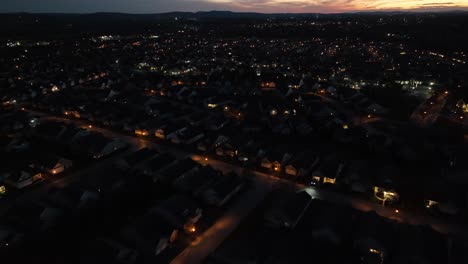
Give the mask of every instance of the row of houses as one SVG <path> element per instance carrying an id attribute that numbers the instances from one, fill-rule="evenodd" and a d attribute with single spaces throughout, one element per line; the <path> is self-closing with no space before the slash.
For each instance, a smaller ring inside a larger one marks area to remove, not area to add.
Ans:
<path id="1" fill-rule="evenodd" d="M 83 176 L 64 187 L 52 188 L 38 198 L 13 204 L 12 208 L 6 212 L 0 223 L 0 252 L 31 247 L 41 248 L 50 245 L 51 241 L 64 235 L 68 238 L 76 236 L 80 241 L 80 232 L 74 232 L 73 226 L 79 224 L 84 230 L 97 228 L 111 219 L 116 222 L 123 222 L 109 236 L 90 241 L 80 254 L 79 259 L 87 259 L 91 262 L 104 259 L 110 263 L 121 261 L 128 263 L 144 263 L 164 255 L 168 248 L 177 247 L 186 236 L 190 236 L 206 226 L 197 224 L 203 217 L 204 211 L 213 208 L 222 208 L 240 192 L 246 180 L 235 174 L 224 175 L 208 166 L 202 166 L 188 158 L 178 159 L 168 153 L 161 153 L 153 149 L 144 148 L 119 158 L 115 162 L 93 172 L 89 177 Z M 135 215 L 130 222 L 125 220 L 124 214 Z M 44 241 L 44 245 L 38 245 L 39 241 Z M 136 211 L 132 208 L 141 208 Z"/>
<path id="2" fill-rule="evenodd" d="M 67 146 L 73 152 L 89 158 L 98 159 L 112 154 L 127 147 L 127 143 L 119 139 L 111 138 L 100 133 L 86 128 L 80 128 L 67 124 L 59 122 L 48 122 L 39 125 L 34 132 L 34 136 L 47 141 L 51 144 L 56 144 L 62 146 Z"/>
<path id="3" fill-rule="evenodd" d="M 267 199 L 264 206 L 259 208 L 255 216 L 258 221 L 250 221 L 240 226 L 236 233 L 230 236 L 209 258 L 208 263 L 223 263 L 234 258 L 238 264 L 253 261 L 258 261 L 264 263 L 298 263 L 307 262 L 311 260 L 328 263 L 342 263 L 346 262 L 375 264 L 388 263 L 461 263 L 468 258 L 465 250 L 467 245 L 463 239 L 440 234 L 428 227 L 402 224 L 398 222 L 381 217 L 374 212 L 361 212 L 347 206 L 339 205 L 315 198 L 315 193 L 311 188 L 295 192 L 280 190 L 273 192 Z"/>
<path id="4" fill-rule="evenodd" d="M 17 137 L 4 137 L 0 146 L 0 152 L 4 157 L 5 164 L 0 171 L 0 180 L 8 187 L 14 189 L 22 189 L 43 180 L 49 176 L 59 174 L 71 168 L 73 164 L 73 160 L 65 158 L 52 150 L 43 150 L 31 143 L 31 140 L 23 136 L 18 135 Z M 4 186 L 3 188 L 6 193 L 6 187 Z"/>

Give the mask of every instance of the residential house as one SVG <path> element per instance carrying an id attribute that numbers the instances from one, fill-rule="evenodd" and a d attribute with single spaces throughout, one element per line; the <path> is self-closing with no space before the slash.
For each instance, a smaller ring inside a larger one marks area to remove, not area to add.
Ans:
<path id="1" fill-rule="evenodd" d="M 211 97 L 207 99 L 206 99 L 204 103 L 208 109 L 212 109 L 224 106 L 229 104 L 233 102 L 232 101 L 222 97 Z"/>
<path id="2" fill-rule="evenodd" d="M 191 114 L 190 114 L 183 118 L 187 121 L 191 126 L 198 126 L 202 124 L 206 117 L 206 114 L 202 112 L 195 112 Z"/>
<path id="3" fill-rule="evenodd" d="M 204 137 L 204 133 L 201 129 L 197 127 L 190 126 L 178 131 L 173 137 L 167 138 L 170 139 L 172 143 L 179 144 L 183 144 L 187 145 L 192 144 L 198 141 Z"/>
<path id="4" fill-rule="evenodd" d="M 310 135 L 314 130 L 314 128 L 306 121 L 308 120 L 302 120 L 296 124 L 295 128 L 297 132 L 301 135 Z"/>
<path id="5" fill-rule="evenodd" d="M 228 125 L 230 121 L 223 115 L 214 115 L 207 119 L 206 124 L 206 128 L 209 130 L 214 131 L 218 131 Z"/>
<path id="6" fill-rule="evenodd" d="M 101 197 L 110 196 L 122 192 L 125 187 L 126 181 L 125 173 L 119 169 L 114 167 L 110 168 L 106 168 L 102 171 L 98 171 L 91 177 L 84 177 L 80 178 L 80 187 L 85 190 L 93 192 L 97 192 Z"/>
<path id="7" fill-rule="evenodd" d="M 312 182 L 315 184 L 336 184 L 338 178 L 340 178 L 343 174 L 345 166 L 345 163 L 341 161 L 335 156 L 328 156 L 324 161 L 319 164 L 317 168 L 312 174 Z"/>
<path id="8" fill-rule="evenodd" d="M 259 144 L 254 142 L 253 140 L 245 145 L 239 148 L 238 153 L 238 160 L 245 163 L 246 162 L 255 162 L 260 150 L 260 148 Z"/>
<path id="9" fill-rule="evenodd" d="M 214 146 L 213 141 L 214 141 L 213 138 L 209 137 L 204 137 L 204 138 L 200 140 L 197 144 L 197 150 L 204 153 L 210 151 L 213 147 Z"/>
<path id="10" fill-rule="evenodd" d="M 155 182 L 160 181 L 171 183 L 176 179 L 180 177 L 190 173 L 193 171 L 198 170 L 200 165 L 194 161 L 190 158 L 184 158 L 186 159 L 178 160 L 165 168 L 164 169 L 159 171 L 156 176 L 153 176 L 153 179 Z"/>
<path id="11" fill-rule="evenodd" d="M 70 145 L 77 139 L 83 136 L 84 136 L 88 135 L 92 133 L 91 131 L 80 128 L 74 127 L 67 127 L 67 129 L 62 133 L 61 134 L 58 139 L 59 142 L 64 145 Z"/>
<path id="12" fill-rule="evenodd" d="M 461 213 L 461 210 L 465 204 L 466 194 L 463 187 L 457 188 L 453 185 L 449 185 L 439 180 L 437 180 L 432 182 L 428 181 L 426 182 L 427 186 L 427 191 L 424 192 L 424 204 L 426 209 L 431 212 L 435 212 L 440 213 L 446 215 L 451 215 L 453 216 Z"/>
<path id="13" fill-rule="evenodd" d="M 355 232 L 354 236 L 353 247 L 357 255 L 366 263 L 376 264 L 385 263 L 391 249 L 392 245 L 395 245 L 396 226 L 394 222 L 385 219 L 376 214 L 374 211 L 366 213 L 362 213 L 357 220 L 357 224 L 355 227 Z"/>
<path id="14" fill-rule="evenodd" d="M 314 199 L 311 203 L 308 212 L 313 215 L 313 222 L 311 223 L 312 229 L 312 237 L 321 244 L 330 245 L 338 248 L 345 245 L 350 237 L 352 237 L 354 224 L 358 215 L 358 213 L 352 207 L 335 205 L 323 200 Z"/>
<path id="15" fill-rule="evenodd" d="M 90 209 L 95 208 L 100 198 L 100 194 L 96 191 L 84 189 L 74 185 L 62 188 L 54 188 L 49 190 L 46 198 L 48 202 L 52 205 L 65 210 L 73 212 L 82 212 Z"/>
<path id="16" fill-rule="evenodd" d="M 399 202 L 400 198 L 400 194 L 398 193 L 395 178 L 399 176 L 400 172 L 396 167 L 392 166 L 384 166 L 380 172 L 373 188 L 374 196 L 377 200 L 381 201 L 383 205 L 388 204 L 393 204 Z"/>
<path id="17" fill-rule="evenodd" d="M 6 173 L 3 175 L 6 186 L 7 185 L 17 189 L 22 189 L 44 179 L 44 174 L 37 169 L 26 167 L 26 168 Z"/>
<path id="18" fill-rule="evenodd" d="M 80 255 L 78 263 L 83 264 L 113 263 L 118 264 L 135 264 L 140 263 L 140 257 L 138 253 L 135 249 L 131 249 L 123 244 L 117 241 L 112 239 L 103 238 L 99 238 L 92 241 L 86 245 L 84 251 Z"/>
<path id="19" fill-rule="evenodd" d="M 375 171 L 369 164 L 370 162 L 366 160 L 351 160 L 344 173 L 343 178 L 344 183 L 350 186 L 351 191 L 358 193 L 367 194 L 372 190 L 373 182 L 373 178 Z"/>
<path id="20" fill-rule="evenodd" d="M 183 192 L 187 192 L 197 196 L 213 182 L 217 178 L 222 176 L 220 172 L 215 170 L 210 166 L 203 166 L 199 170 L 195 170 L 190 173 L 185 174 L 177 178 L 173 183 L 174 187 L 178 190 Z"/>
<path id="21" fill-rule="evenodd" d="M 259 120 L 257 116 L 250 114 L 245 117 L 242 123 L 242 129 L 244 132 L 251 133 L 259 133 L 265 127 L 262 123 L 261 120 Z"/>
<path id="22" fill-rule="evenodd" d="M 158 138 L 164 140 L 169 139 L 175 136 L 177 133 L 185 128 L 185 125 L 181 123 L 169 123 L 163 125 L 156 130 L 155 135 Z"/>
<path id="23" fill-rule="evenodd" d="M 154 120 L 143 122 L 137 125 L 135 131 L 134 129 L 134 134 L 138 136 L 145 136 L 154 135 L 159 128 L 163 125 L 164 121 L 159 119 L 155 119 L 157 120 Z"/>
<path id="24" fill-rule="evenodd" d="M 450 252 L 450 247 L 455 244 L 446 235 L 438 233 L 428 226 L 414 226 L 400 225 L 398 232 L 398 242 L 389 257 L 392 261 L 392 263 L 400 264 L 413 263 L 425 263 L 429 264 L 448 263 L 466 263 L 462 259 L 455 255 L 454 252 Z"/>
<path id="25" fill-rule="evenodd" d="M 4 197 L 7 193 L 7 191 L 6 187 L 3 182 L 3 178 L 1 181 L 0 179 L 0 199 L 3 195 Z"/>
<path id="26" fill-rule="evenodd" d="M 266 152 L 264 156 L 261 160 L 261 167 L 270 170 L 277 172 L 281 171 L 286 162 L 287 162 L 292 158 L 291 154 L 282 152 L 283 151 L 275 150 L 271 150 Z"/>
<path id="27" fill-rule="evenodd" d="M 30 149 L 30 145 L 29 141 L 24 138 L 20 137 L 9 138 L 7 137 L 6 139 L 7 141 L 4 147 L 4 150 L 7 152 L 21 152 Z"/>
<path id="28" fill-rule="evenodd" d="M 25 231 L 25 233 L 47 232 L 61 223 L 64 219 L 65 215 L 64 211 L 56 207 L 47 204 L 36 202 L 28 202 L 24 203 L 16 204 L 11 208 L 10 208 L 6 216 L 7 221 L 11 223 L 20 229 Z"/>
<path id="29" fill-rule="evenodd" d="M 319 161 L 319 157 L 317 154 L 310 152 L 305 152 L 300 154 L 289 162 L 286 164 L 289 164 L 285 166 L 285 173 L 290 176 L 295 177 L 304 177 L 310 173 L 313 168 L 317 165 Z"/>
<path id="30" fill-rule="evenodd" d="M 38 169 L 46 173 L 54 175 L 59 174 L 72 167 L 72 163 L 73 165 L 72 161 L 55 155 L 42 155 L 36 158 L 36 159 L 30 166 Z"/>
<path id="31" fill-rule="evenodd" d="M 48 140 L 53 141 L 57 140 L 62 133 L 64 133 L 67 128 L 63 123 L 55 122 L 46 122 L 48 123 L 43 123 L 39 125 L 35 128 L 35 135 L 38 137 Z"/>
<path id="32" fill-rule="evenodd" d="M 306 191 L 302 190 L 297 192 L 287 192 L 277 193 L 276 199 L 274 199 L 273 203 L 270 209 L 265 212 L 264 218 L 267 226 L 275 228 L 281 228 L 294 229 L 301 219 L 311 203 L 313 198 L 313 196 Z"/>
<path id="33" fill-rule="evenodd" d="M 158 154 L 158 151 L 154 149 L 147 148 L 145 147 L 128 155 L 125 157 L 120 159 L 116 162 L 116 166 L 124 170 L 132 169 L 132 168 Z"/>
<path id="34" fill-rule="evenodd" d="M 218 206 L 222 206 L 225 204 L 237 194 L 241 190 L 245 183 L 244 179 L 240 176 L 234 173 L 229 173 L 219 178 L 217 181 L 216 181 L 211 184 L 206 189 L 203 193 L 203 197 L 206 202 L 210 204 Z"/>
<path id="35" fill-rule="evenodd" d="M 171 154 L 167 153 L 162 153 L 140 165 L 135 169 L 141 172 L 146 175 L 153 176 L 151 177 L 156 177 L 158 172 L 176 161 L 174 157 Z"/>
<path id="36" fill-rule="evenodd" d="M 29 116 L 26 112 L 8 111 L 8 112 L 0 115 L 0 131 L 9 133 L 12 132 L 20 130 L 28 126 L 35 125 L 37 121 L 35 121 L 29 117 Z M 29 121 L 33 120 L 34 122 Z"/>
<path id="37" fill-rule="evenodd" d="M 126 147 L 127 143 L 117 139 L 112 139 L 107 137 L 100 133 L 96 133 L 92 133 L 87 135 L 79 138 L 74 141 L 73 145 L 76 150 L 80 153 L 92 158 L 97 159 L 107 156 L 111 155 L 113 153 Z"/>
<path id="38" fill-rule="evenodd" d="M 233 158 L 237 157 L 240 147 L 244 145 L 249 143 L 251 141 L 247 142 L 244 136 L 236 136 L 234 135 L 227 141 L 216 146 L 216 154 L 219 156 L 224 156 L 228 157 Z"/>
<path id="39" fill-rule="evenodd" d="M 0 252 L 2 252 L 2 249 L 6 249 L 19 248 L 24 240 L 24 236 L 25 236 L 22 232 L 11 226 L 1 224 L 0 227 Z"/>
<path id="40" fill-rule="evenodd" d="M 196 231 L 196 224 L 202 216 L 202 208 L 191 198 L 187 196 L 183 195 L 175 195 L 163 201 L 156 207 L 149 211 L 158 215 L 173 226 L 180 230 L 184 230 L 188 233 L 192 233 Z"/>
<path id="41" fill-rule="evenodd" d="M 155 213 L 147 213 L 145 216 L 124 228 L 121 232 L 122 241 L 138 252 L 145 259 L 149 260 L 161 254 L 173 242 L 177 239 L 179 230 L 168 223 Z"/>

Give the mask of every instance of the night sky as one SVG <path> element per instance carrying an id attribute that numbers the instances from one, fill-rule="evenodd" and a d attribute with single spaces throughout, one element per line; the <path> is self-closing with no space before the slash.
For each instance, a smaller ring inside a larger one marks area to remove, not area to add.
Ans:
<path id="1" fill-rule="evenodd" d="M 403 10 L 426 11 L 461 10 L 468 10 L 468 0 L 451 0 L 447 1 L 433 0 L 0 0 L 0 12 L 52 12 L 75 13 L 106 12 L 147 13 L 157 13 L 175 11 L 198 11 L 221 10 L 241 11 L 271 13 L 292 12 L 317 12 L 328 13 L 358 11 L 384 11 Z"/>

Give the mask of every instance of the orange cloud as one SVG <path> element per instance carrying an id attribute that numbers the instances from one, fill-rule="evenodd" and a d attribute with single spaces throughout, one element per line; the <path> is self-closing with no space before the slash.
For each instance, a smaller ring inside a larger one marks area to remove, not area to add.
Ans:
<path id="1" fill-rule="evenodd" d="M 344 12 L 348 11 L 377 10 L 425 10 L 433 8 L 454 9 L 468 9 L 468 0 L 462 0 L 440 1 L 428 0 L 204 0 L 207 2 L 225 5 L 227 7 L 240 11 L 273 12 Z"/>

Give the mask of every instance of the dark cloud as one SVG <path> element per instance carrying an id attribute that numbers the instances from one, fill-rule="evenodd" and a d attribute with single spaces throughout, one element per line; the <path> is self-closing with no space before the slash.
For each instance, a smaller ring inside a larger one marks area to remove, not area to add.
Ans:
<path id="1" fill-rule="evenodd" d="M 145 13 L 156 13 L 176 11 L 201 11 L 208 10 L 221 9 L 226 6 L 209 1 L 191 0 L 0 0 L 0 12 L 16 12 L 20 11 L 29 12 L 69 12 L 78 13 L 101 12 L 103 11 L 108 12 Z"/>

